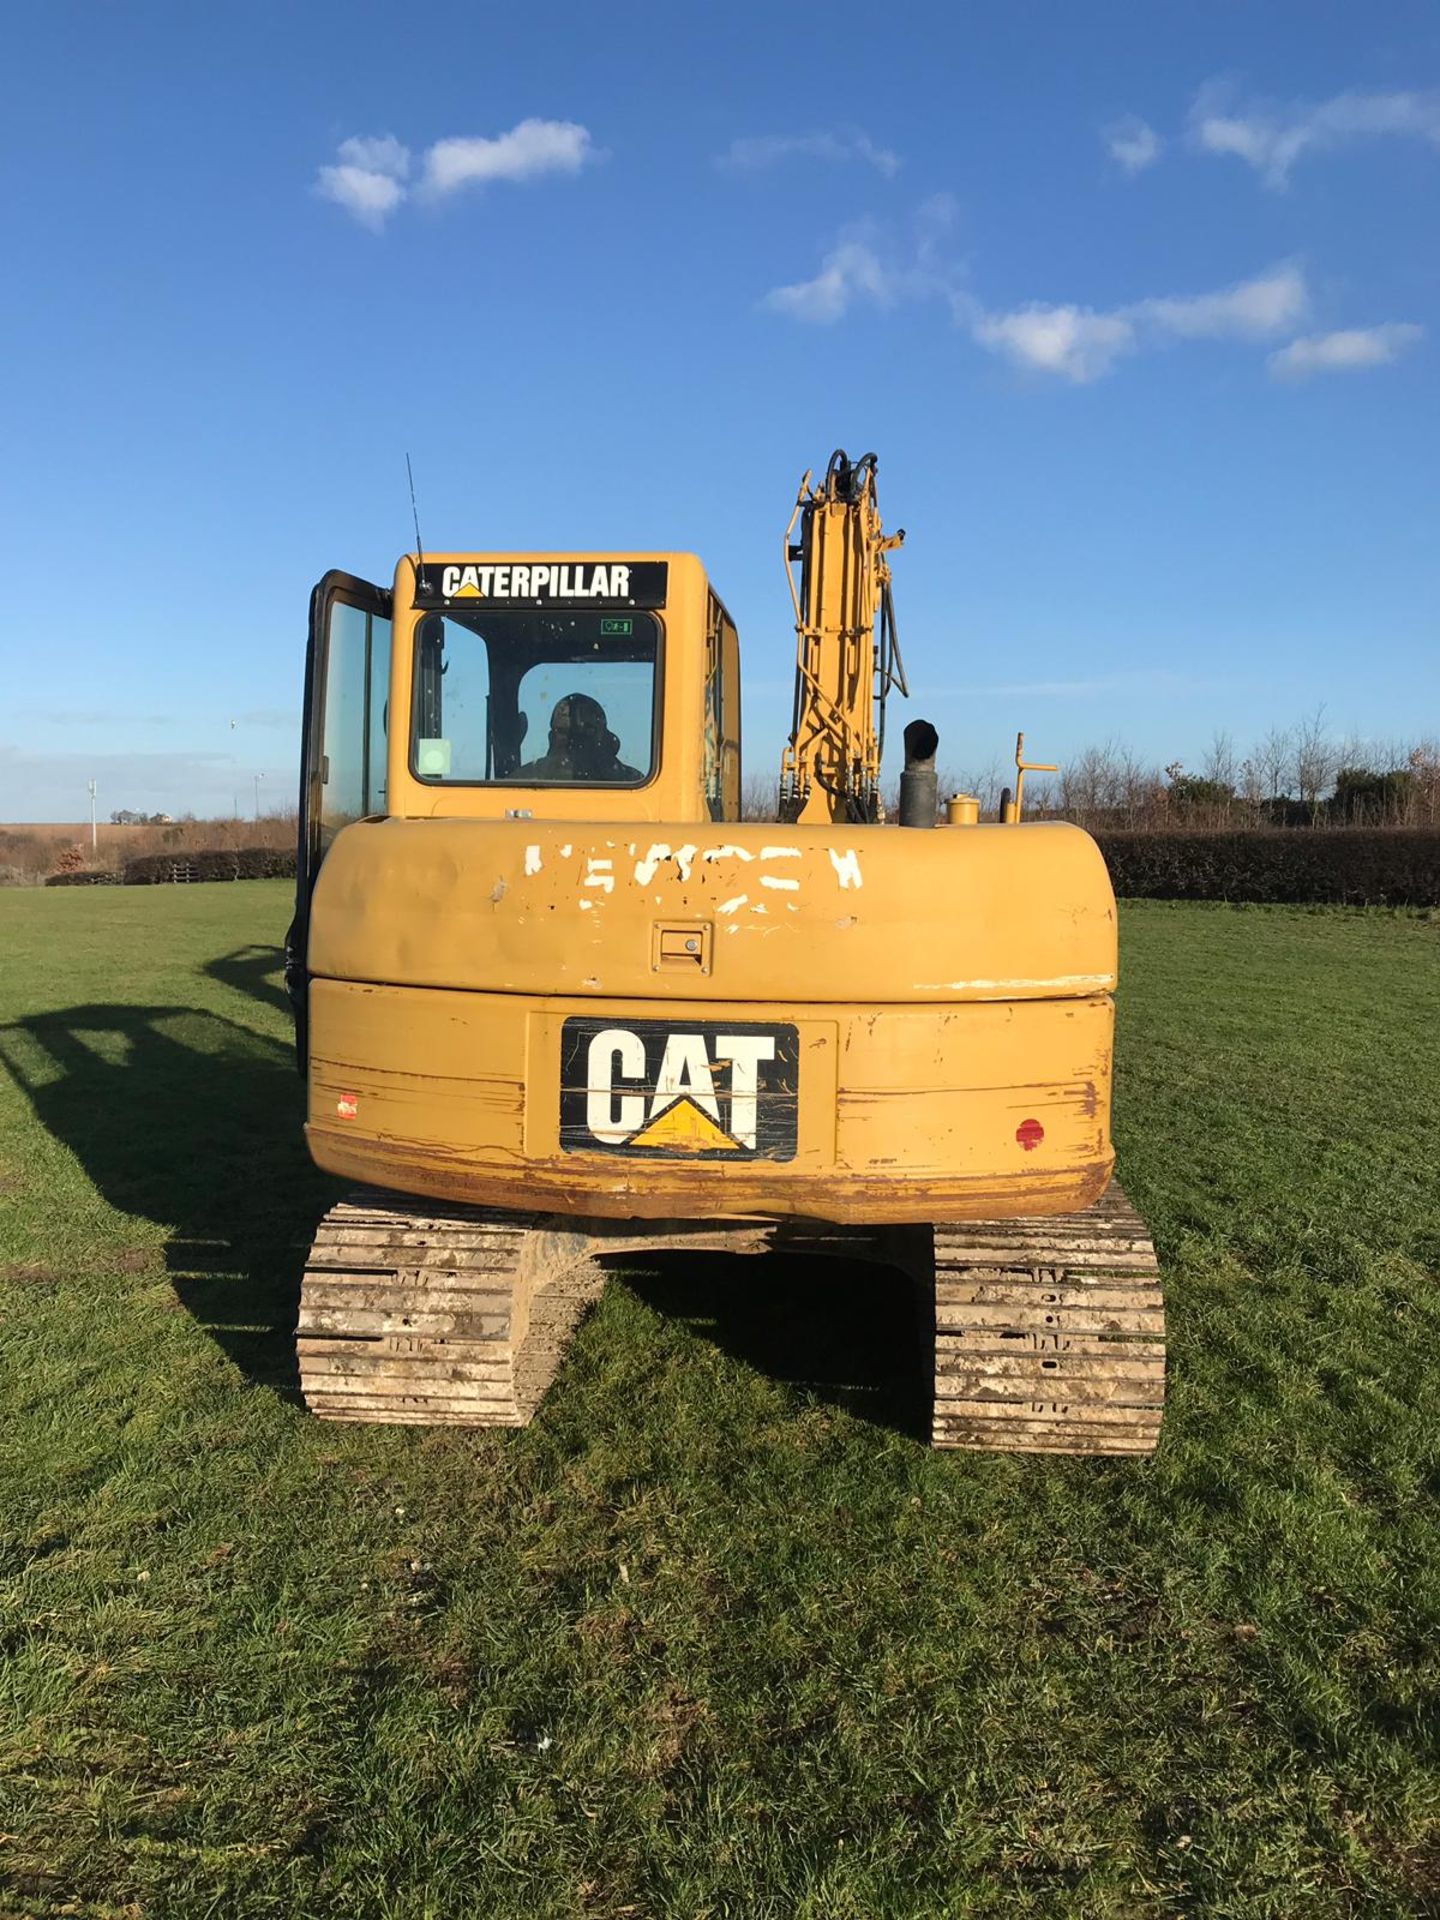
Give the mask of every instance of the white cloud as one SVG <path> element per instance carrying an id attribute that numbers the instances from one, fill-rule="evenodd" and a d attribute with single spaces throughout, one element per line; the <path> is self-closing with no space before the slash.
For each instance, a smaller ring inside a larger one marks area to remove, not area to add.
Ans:
<path id="1" fill-rule="evenodd" d="M 1102 379 L 1124 358 L 1184 340 L 1272 341 L 1293 332 L 1309 311 L 1309 293 L 1302 268 L 1287 262 L 1230 286 L 1203 293 L 1148 297 L 1104 310 L 1069 302 L 1030 302 L 1009 310 L 990 310 L 963 284 L 944 243 L 955 221 L 955 203 L 940 195 L 915 210 L 908 245 L 899 246 L 874 221 L 849 229 L 824 256 L 813 278 L 771 289 L 760 304 L 802 323 L 833 326 L 861 304 L 885 310 L 906 302 L 937 298 L 947 302 L 953 319 L 980 346 L 1026 370 L 1082 385 Z M 1392 357 L 1419 335 L 1419 329 L 1397 326 L 1303 340 L 1271 356 L 1272 372 L 1295 376 L 1331 366 L 1373 364 Z"/>
<path id="2" fill-rule="evenodd" d="M 1133 176 L 1153 165 L 1162 155 L 1164 144 L 1160 136 L 1145 121 L 1134 116 L 1128 116 L 1102 129 L 1102 136 L 1111 157 L 1129 174 Z"/>
<path id="3" fill-rule="evenodd" d="M 1440 90 L 1373 93 L 1348 92 L 1319 103 L 1236 102 L 1232 89 L 1213 82 L 1199 93 L 1190 113 L 1190 137 L 1203 152 L 1243 159 L 1273 188 L 1285 187 L 1294 164 L 1305 154 L 1327 150 L 1358 138 L 1389 137 L 1418 138 L 1440 147 Z"/>
<path id="4" fill-rule="evenodd" d="M 875 221 L 864 221 L 842 231 L 833 247 L 823 256 L 819 272 L 809 280 L 775 288 L 765 295 L 760 305 L 800 321 L 832 325 L 858 303 L 866 302 L 884 308 L 934 295 L 961 299 L 953 290 L 956 272 L 946 259 L 946 239 L 957 218 L 957 204 L 949 194 L 935 194 L 918 205 L 904 235 L 888 238 Z"/>
<path id="5" fill-rule="evenodd" d="M 427 149 L 422 187 L 431 195 L 443 195 L 466 185 L 526 181 L 550 173 L 576 174 L 596 156 L 588 129 L 578 123 L 529 118 L 497 137 L 459 137 L 440 140 Z"/>
<path id="6" fill-rule="evenodd" d="M 404 198 L 407 189 L 391 175 L 352 164 L 320 167 L 315 188 L 320 194 L 346 209 L 362 224 L 378 232 L 389 215 Z"/>
<path id="7" fill-rule="evenodd" d="M 338 155 L 342 164 L 401 180 L 405 179 L 410 171 L 411 157 L 410 150 L 391 134 L 372 137 L 350 137 L 340 144 Z"/>
<path id="8" fill-rule="evenodd" d="M 316 191 L 344 208 L 363 224 L 378 232 L 395 209 L 414 192 L 436 200 L 467 185 L 527 181 L 549 173 L 575 174 L 598 156 L 587 128 L 575 123 L 531 118 L 495 137 L 454 137 L 435 142 L 423 154 L 419 185 L 409 186 L 413 157 L 410 150 L 392 135 L 350 137 L 339 144 L 336 164 L 320 167 L 315 184 Z"/>
<path id="9" fill-rule="evenodd" d="M 844 133 L 818 132 L 801 135 L 770 135 L 735 139 L 725 152 L 717 157 L 717 164 L 740 171 L 759 171 L 797 157 L 833 162 L 860 160 L 873 167 L 884 176 L 891 177 L 900 169 L 901 161 L 893 151 L 879 145 L 866 132 L 856 129 Z"/>
<path id="10" fill-rule="evenodd" d="M 984 314 L 973 323 L 972 335 L 980 345 L 1004 354 L 1021 365 L 1062 376 L 1078 384 L 1088 383 L 1108 372 L 1117 358 L 1134 350 L 1136 343 L 1135 327 L 1121 315 L 1100 313 L 1070 305 L 1054 306 L 1035 303 L 1007 314 Z"/>
<path id="11" fill-rule="evenodd" d="M 861 240 L 844 241 L 825 256 L 819 273 L 811 280 L 776 288 L 766 295 L 762 305 L 802 321 L 829 325 L 841 319 L 856 300 L 867 299 L 883 307 L 891 306 L 899 296 L 896 276 L 884 266 L 873 249 Z"/>
<path id="12" fill-rule="evenodd" d="M 976 342 L 1024 366 L 1086 385 L 1109 372 L 1119 358 L 1167 338 L 1264 338 L 1294 325 L 1305 313 L 1308 300 L 1303 274 L 1294 266 L 1282 266 L 1255 278 L 1209 294 L 1149 298 L 1104 312 L 1072 305 L 1034 303 L 1007 313 L 956 313 L 968 323 Z"/>
<path id="13" fill-rule="evenodd" d="M 1350 329 L 1302 337 L 1268 357 L 1270 372 L 1278 378 L 1302 379 L 1316 373 L 1360 369 L 1387 364 L 1423 337 L 1423 327 L 1409 323 L 1388 323 L 1365 329 Z"/>
<path id="14" fill-rule="evenodd" d="M 1283 266 L 1222 291 L 1201 295 L 1143 300 L 1128 310 L 1134 317 L 1180 337 L 1264 337 L 1296 324 L 1305 314 L 1308 299 L 1304 276 L 1297 267 Z"/>

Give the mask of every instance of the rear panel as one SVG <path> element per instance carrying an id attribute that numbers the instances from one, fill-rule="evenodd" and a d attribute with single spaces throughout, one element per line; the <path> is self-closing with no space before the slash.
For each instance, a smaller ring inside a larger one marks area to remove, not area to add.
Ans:
<path id="1" fill-rule="evenodd" d="M 332 1171 L 434 1196 L 582 1214 L 693 1218 L 755 1214 L 885 1222 L 1064 1211 L 1088 1204 L 1102 1190 L 1111 1165 L 1108 1126 L 1112 1011 L 1109 996 L 1005 1005 L 978 1003 L 948 1008 L 838 1004 L 818 1009 L 748 1003 L 556 1000 L 316 981 L 313 986 L 309 1143 L 318 1162 Z"/>

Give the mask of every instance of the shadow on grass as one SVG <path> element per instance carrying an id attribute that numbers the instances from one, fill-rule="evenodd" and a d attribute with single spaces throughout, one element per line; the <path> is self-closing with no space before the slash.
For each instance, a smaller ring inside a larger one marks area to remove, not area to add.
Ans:
<path id="1" fill-rule="evenodd" d="M 166 1260 L 177 1297 L 249 1379 L 296 1400 L 298 1384 L 293 1341 L 301 1271 L 316 1224 L 342 1188 L 311 1165 L 302 1139 L 303 1095 L 290 1047 L 210 1010 L 95 1003 L 32 1017 L 0 1030 L 0 1056 L 46 1128 L 72 1151 L 109 1205 L 170 1229 Z M 917 1436 L 926 1417 L 911 1284 L 895 1269 L 837 1258 L 691 1256 L 625 1260 L 625 1280 L 641 1298 L 755 1370 L 882 1426 Z M 281 950 L 254 944 L 204 964 L 204 973 L 268 1009 L 290 1012 L 284 990 L 273 980 Z"/>
<path id="2" fill-rule="evenodd" d="M 667 1256 L 646 1267 L 624 1262 L 624 1283 L 654 1310 L 683 1323 L 726 1353 L 767 1376 L 879 1426 L 916 1438 L 926 1438 L 929 1412 L 928 1355 L 922 1355 L 915 1285 L 903 1272 L 889 1266 L 830 1257 L 709 1255 Z"/>
<path id="3" fill-rule="evenodd" d="M 297 1391 L 293 1338 L 301 1270 L 315 1224 L 338 1190 L 309 1163 L 301 1131 L 303 1098 L 289 1049 L 215 1013 L 178 1007 L 94 1004 L 31 1017 L 0 1030 L 0 1056 L 46 1128 L 75 1154 L 106 1202 L 170 1229 L 166 1262 L 179 1300 L 250 1379 L 294 1398 Z"/>
<path id="4" fill-rule="evenodd" d="M 279 1011 L 288 1023 L 292 1017 L 292 1010 L 287 994 L 277 978 L 284 964 L 284 950 L 274 945 L 255 944 L 240 948 L 206 963 L 204 970 L 210 977 L 258 1002 L 262 1006 Z"/>

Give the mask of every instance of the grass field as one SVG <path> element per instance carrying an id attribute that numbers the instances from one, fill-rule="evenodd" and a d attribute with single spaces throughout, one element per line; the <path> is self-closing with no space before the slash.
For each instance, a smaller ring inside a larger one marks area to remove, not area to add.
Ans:
<path id="1" fill-rule="evenodd" d="M 1174 1397 L 1153 1464 L 931 1455 L 920 1445 L 904 1305 L 880 1274 L 720 1261 L 612 1282 L 535 1426 L 518 1436 L 323 1427 L 295 1405 L 288 1343 L 303 1245 L 334 1189 L 308 1167 L 275 950 L 289 911 L 282 884 L 230 886 L 0 894 L 0 1343 L 0 1914 L 165 1917 L 712 1916 L 747 1920 L 877 1920 L 877 1916 L 1330 1916 L 1440 1914 L 1440 1529 L 1436 1457 L 1440 1332 L 1440 922 L 1378 914 L 1138 905 L 1124 911 L 1118 1136 L 1126 1185 L 1153 1225 L 1170 1286 Z M 858 1336 L 873 1305 L 886 1337 Z"/>

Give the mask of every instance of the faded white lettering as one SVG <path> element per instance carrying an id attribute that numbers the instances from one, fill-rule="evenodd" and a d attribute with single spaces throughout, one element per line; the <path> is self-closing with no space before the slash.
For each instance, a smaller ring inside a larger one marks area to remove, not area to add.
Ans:
<path id="1" fill-rule="evenodd" d="M 829 857 L 837 877 L 839 887 L 844 890 L 852 887 L 858 889 L 864 886 L 858 852 L 850 847 L 843 852 L 833 847 L 828 849 Z"/>

